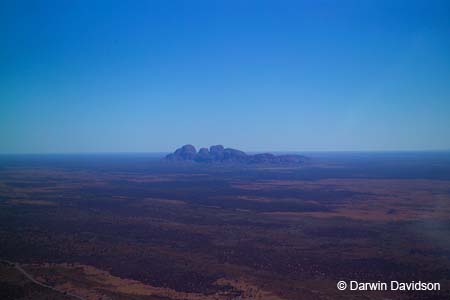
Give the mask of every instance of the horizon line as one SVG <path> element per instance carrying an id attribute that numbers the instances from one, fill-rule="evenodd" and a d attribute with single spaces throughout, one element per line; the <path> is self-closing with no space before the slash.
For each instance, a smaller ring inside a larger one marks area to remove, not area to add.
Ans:
<path id="1" fill-rule="evenodd" d="M 391 149 L 375 150 L 364 149 L 360 150 L 259 150 L 243 151 L 246 153 L 399 153 L 440 152 L 450 152 L 450 149 Z M 17 155 L 103 155 L 126 154 L 167 154 L 175 152 L 173 151 L 79 151 L 77 152 L 0 152 L 0 156 Z"/>

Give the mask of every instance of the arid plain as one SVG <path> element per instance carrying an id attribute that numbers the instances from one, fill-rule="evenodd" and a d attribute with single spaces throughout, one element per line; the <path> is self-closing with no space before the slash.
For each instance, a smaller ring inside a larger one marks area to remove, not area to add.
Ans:
<path id="1" fill-rule="evenodd" d="M 3 156 L 0 163 L 0 299 L 73 299 L 72 294 L 84 299 L 199 299 L 269 299 L 449 299 L 450 292 L 450 155 L 446 153 L 348 153 L 313 155 L 299 167 L 174 164 L 162 162 L 156 157 L 143 155 L 109 155 Z M 394 280 L 440 282 L 440 292 L 340 291 L 335 286 L 339 280 L 369 282 Z M 21 268 L 37 281 L 56 289 L 45 288 L 27 279 L 17 268 Z"/>

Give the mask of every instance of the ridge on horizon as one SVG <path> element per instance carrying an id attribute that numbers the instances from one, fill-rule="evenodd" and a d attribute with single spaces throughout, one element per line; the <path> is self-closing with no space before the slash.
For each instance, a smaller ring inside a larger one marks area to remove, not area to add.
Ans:
<path id="1" fill-rule="evenodd" d="M 306 157 L 294 154 L 276 155 L 268 152 L 255 154 L 248 154 L 245 152 L 237 149 L 227 148 L 221 145 L 213 145 L 208 148 L 203 147 L 198 150 L 191 144 L 186 144 L 173 152 L 165 156 L 165 161 L 175 162 L 186 161 L 201 163 L 223 163 L 256 164 L 299 164 L 305 161 Z"/>

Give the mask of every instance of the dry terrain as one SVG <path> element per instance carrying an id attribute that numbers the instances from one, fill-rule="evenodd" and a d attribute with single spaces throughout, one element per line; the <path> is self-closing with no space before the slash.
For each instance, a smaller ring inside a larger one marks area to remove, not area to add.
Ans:
<path id="1" fill-rule="evenodd" d="M 450 299 L 450 155 L 417 154 L 394 157 L 367 154 L 367 157 L 318 157 L 297 168 L 266 166 L 261 167 L 177 165 L 162 163 L 155 158 L 124 156 L 102 157 L 3 157 L 0 161 L 0 259 L 15 262 L 43 286 L 34 283 L 6 263 L 0 269 L 0 299 L 55 299 L 73 299 L 72 294 L 88 300 L 99 299 L 221 300 L 238 299 Z M 379 292 L 337 291 L 336 284 L 338 280 L 369 282 L 394 280 L 440 282 L 442 289 L 438 292 Z"/>

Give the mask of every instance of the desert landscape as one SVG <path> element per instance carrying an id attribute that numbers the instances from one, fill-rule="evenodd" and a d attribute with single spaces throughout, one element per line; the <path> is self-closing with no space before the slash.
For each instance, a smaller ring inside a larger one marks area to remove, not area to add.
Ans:
<path id="1" fill-rule="evenodd" d="M 0 7 L 0 300 L 450 300 L 450 0 L 302 0 L 289 1 L 192 0 L 92 0 L 3 0 Z"/>
<path id="2" fill-rule="evenodd" d="M 230 164 L 173 163 L 148 155 L 2 156 L 0 172 L 0 217 L 1 299 L 56 299 L 73 299 L 73 295 L 89 300 L 162 299 L 270 299 L 448 299 L 450 284 L 450 159 L 449 153 L 381 154 L 313 154 L 300 165 Z M 442 291 L 393 292 L 389 291 L 339 291 L 335 284 L 342 279 L 372 282 L 383 280 L 440 282 Z M 33 282 L 14 266 L 20 267 L 36 281 L 57 290 L 48 289 Z"/>

